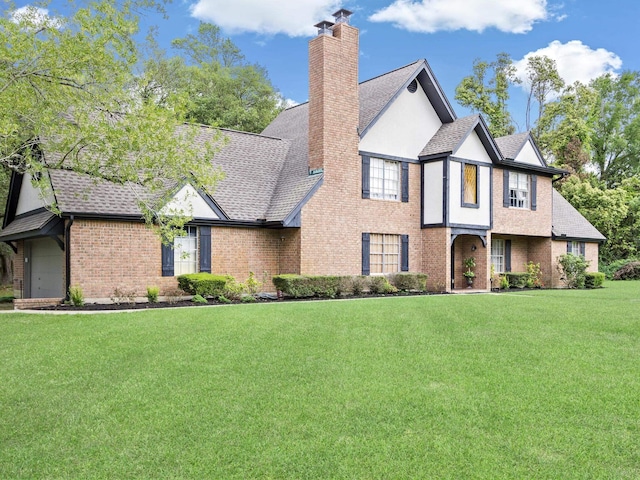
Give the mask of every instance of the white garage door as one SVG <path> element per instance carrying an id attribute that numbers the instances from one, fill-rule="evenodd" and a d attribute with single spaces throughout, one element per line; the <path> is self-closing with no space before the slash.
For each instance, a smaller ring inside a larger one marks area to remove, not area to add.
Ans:
<path id="1" fill-rule="evenodd" d="M 30 270 L 30 298 L 64 298 L 63 277 L 63 252 L 55 241 L 50 238 L 42 238 L 27 242 L 30 249 L 30 257 L 27 257 L 29 265 L 27 270 Z"/>

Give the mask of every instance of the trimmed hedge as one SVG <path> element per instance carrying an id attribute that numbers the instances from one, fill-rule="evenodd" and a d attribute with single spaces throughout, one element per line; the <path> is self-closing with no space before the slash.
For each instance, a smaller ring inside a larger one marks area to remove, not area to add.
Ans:
<path id="1" fill-rule="evenodd" d="M 422 273 L 397 273 L 389 276 L 389 283 L 400 291 L 408 292 L 411 291 L 425 292 L 427 289 L 427 275 Z"/>
<path id="2" fill-rule="evenodd" d="M 525 288 L 528 284 L 530 280 L 530 274 L 525 272 L 526 273 L 522 273 L 510 272 L 504 274 L 508 280 L 510 288 Z"/>
<path id="3" fill-rule="evenodd" d="M 291 297 L 298 298 L 317 297 L 334 298 L 342 294 L 347 295 L 358 295 L 367 291 L 376 294 L 394 293 L 398 291 L 426 291 L 426 285 L 427 275 L 420 273 L 398 273 L 388 277 L 384 276 L 315 276 L 291 274 L 281 274 L 273 277 L 273 283 L 276 289 Z"/>
<path id="4" fill-rule="evenodd" d="M 587 272 L 585 275 L 585 288 L 601 288 L 605 279 L 605 274 L 600 272 Z"/>
<path id="5" fill-rule="evenodd" d="M 215 275 L 208 273 L 194 273 L 192 274 L 185 274 L 177 277 L 179 288 L 185 292 L 192 295 L 200 295 L 203 297 L 217 296 L 223 293 L 227 282 L 232 278 L 228 276 Z"/>

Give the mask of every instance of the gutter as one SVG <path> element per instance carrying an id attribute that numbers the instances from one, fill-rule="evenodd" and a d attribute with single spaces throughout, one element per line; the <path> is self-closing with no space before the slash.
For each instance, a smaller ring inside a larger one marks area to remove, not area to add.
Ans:
<path id="1" fill-rule="evenodd" d="M 74 222 L 74 217 L 75 216 L 71 215 L 67 224 L 65 227 L 65 235 L 64 233 L 65 244 L 65 302 L 70 300 L 69 296 L 70 280 L 71 271 L 70 258 L 70 233 L 71 227 Z"/>

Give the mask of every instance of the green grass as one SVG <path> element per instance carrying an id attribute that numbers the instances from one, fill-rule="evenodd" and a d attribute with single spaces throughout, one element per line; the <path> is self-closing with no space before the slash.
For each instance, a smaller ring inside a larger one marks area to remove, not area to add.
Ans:
<path id="1" fill-rule="evenodd" d="M 608 282 L 605 289 L 586 291 L 542 291 L 487 295 L 459 295 L 181 309 L 105 315 L 71 316 L 0 314 L 0 478 L 449 478 L 622 479 L 640 478 L 640 282 Z"/>

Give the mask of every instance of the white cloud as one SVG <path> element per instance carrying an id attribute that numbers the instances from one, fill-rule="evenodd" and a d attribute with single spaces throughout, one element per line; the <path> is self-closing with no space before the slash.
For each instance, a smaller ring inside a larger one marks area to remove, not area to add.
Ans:
<path id="1" fill-rule="evenodd" d="M 60 28 L 62 24 L 61 20 L 53 17 L 49 16 L 49 10 L 44 8 L 36 7 L 30 5 L 26 5 L 13 11 L 11 15 L 11 20 L 15 23 L 22 23 L 31 27 L 39 28 L 42 27 L 47 27 Z"/>
<path id="2" fill-rule="evenodd" d="M 592 49 L 578 40 L 570 41 L 564 44 L 557 40 L 552 42 L 548 46 L 526 54 L 522 59 L 513 62 L 517 72 L 517 76 L 524 81 L 526 77 L 526 69 L 527 59 L 532 56 L 546 56 L 556 61 L 558 72 L 567 85 L 579 81 L 586 84 L 591 80 L 606 73 L 613 73 L 622 67 L 622 61 L 617 55 L 602 48 Z M 524 83 L 523 88 L 528 91 L 528 86 Z"/>
<path id="3" fill-rule="evenodd" d="M 511 33 L 525 33 L 531 30 L 534 23 L 558 17 L 547 8 L 547 0 L 423 0 L 419 1 L 407 0 L 396 0 L 391 5 L 378 11 L 369 17 L 369 21 L 393 23 L 396 27 L 416 32 L 433 33 L 439 31 L 452 31 L 464 29 L 474 31 L 481 32 L 488 28 L 495 28 L 501 31 Z"/>
<path id="4" fill-rule="evenodd" d="M 337 0 L 199 0 L 190 7 L 192 16 L 200 20 L 212 22 L 229 32 L 253 32 L 267 35 L 284 34 L 292 37 L 299 36 L 312 36 L 318 31 L 312 26 L 323 20 L 333 20 L 332 14 L 340 8 L 342 2 Z"/>

